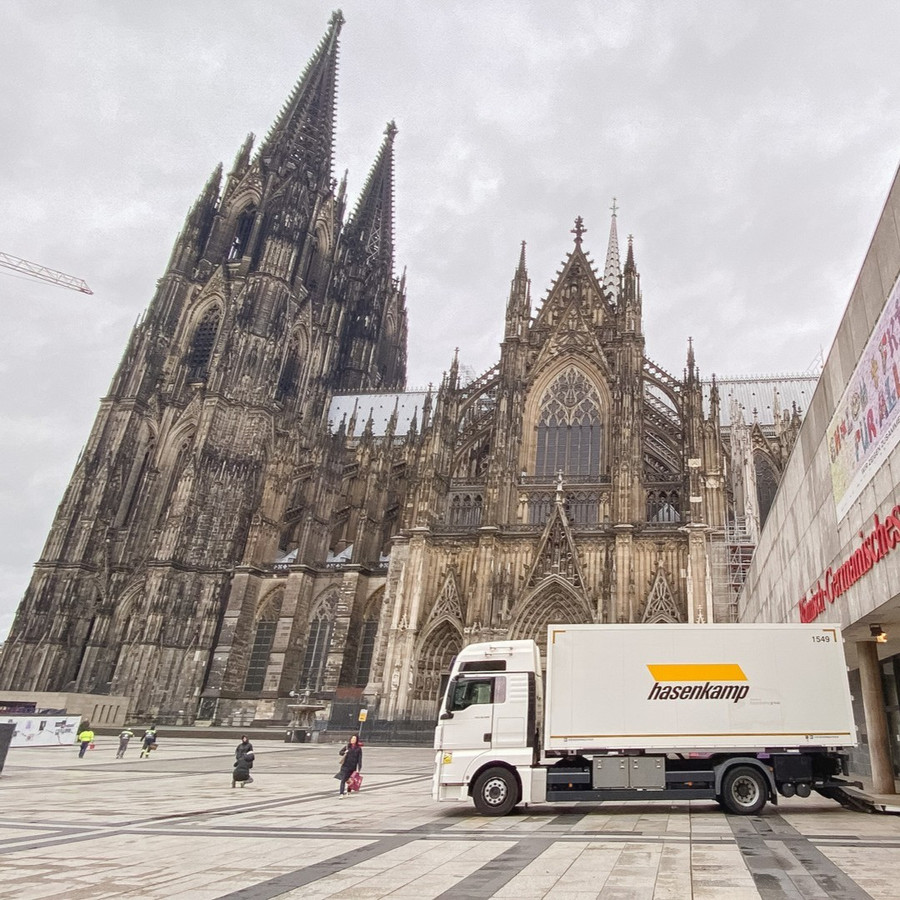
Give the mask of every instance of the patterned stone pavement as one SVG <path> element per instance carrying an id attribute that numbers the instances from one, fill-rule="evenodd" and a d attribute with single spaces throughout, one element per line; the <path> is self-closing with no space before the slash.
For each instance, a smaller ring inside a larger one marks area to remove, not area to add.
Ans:
<path id="1" fill-rule="evenodd" d="M 430 800 L 431 750 L 366 747 L 363 792 L 339 802 L 336 789 L 337 746 L 258 742 L 254 782 L 243 789 L 229 787 L 234 741 L 170 738 L 163 731 L 158 752 L 142 761 L 134 745 L 123 760 L 115 760 L 115 738 L 102 738 L 82 761 L 73 748 L 11 749 L 0 783 L 0 898 L 233 898 L 239 900 L 346 898 L 459 898 L 651 900 L 779 900 L 783 898 L 900 898 L 900 816 L 853 813 L 821 798 L 791 799 L 750 818 L 727 816 L 712 802 L 537 806 L 502 819 L 480 818 L 468 804 L 435 804 Z"/>

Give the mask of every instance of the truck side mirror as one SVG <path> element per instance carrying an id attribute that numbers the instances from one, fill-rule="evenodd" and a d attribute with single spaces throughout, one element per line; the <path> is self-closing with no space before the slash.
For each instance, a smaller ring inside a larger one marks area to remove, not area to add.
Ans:
<path id="1" fill-rule="evenodd" d="M 452 719 L 453 717 L 453 713 L 448 711 L 443 713 L 442 713 L 440 717 L 441 720 L 445 720 Z"/>

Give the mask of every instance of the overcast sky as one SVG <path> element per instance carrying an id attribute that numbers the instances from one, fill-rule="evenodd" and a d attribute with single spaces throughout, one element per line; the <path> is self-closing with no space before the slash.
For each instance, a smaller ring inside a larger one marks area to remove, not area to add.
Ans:
<path id="1" fill-rule="evenodd" d="M 352 0 L 343 4 L 335 175 L 346 169 L 355 201 L 390 119 L 396 119 L 396 241 L 398 269 L 408 266 L 409 387 L 437 382 L 458 345 L 462 363 L 479 373 L 496 363 L 508 290 L 523 239 L 536 305 L 572 244 L 573 219 L 585 217 L 584 246 L 603 271 L 612 196 L 618 197 L 620 244 L 633 232 L 649 357 L 678 376 L 691 335 L 703 376 L 804 372 L 829 348 L 900 158 L 900 73 L 896 47 L 900 10 L 895 2 L 522 2 L 407 2 Z M 0 637 L 4 636 L 135 319 L 148 303 L 188 209 L 217 162 L 230 163 L 247 132 L 264 135 L 323 34 L 335 4 L 313 0 L 155 0 L 151 3 L 4 0 L 0 5 L 0 122 L 0 250 L 81 277 L 95 290 L 91 297 L 0 272 L 2 413 L 0 485 Z"/>

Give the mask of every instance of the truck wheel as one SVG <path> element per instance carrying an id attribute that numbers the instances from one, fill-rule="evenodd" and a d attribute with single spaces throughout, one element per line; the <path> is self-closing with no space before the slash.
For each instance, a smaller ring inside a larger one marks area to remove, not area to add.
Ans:
<path id="1" fill-rule="evenodd" d="M 473 798 L 476 809 L 482 814 L 492 816 L 500 816 L 508 814 L 518 802 L 518 786 L 514 775 L 506 769 L 497 767 L 486 770 L 476 779 L 473 789 Z"/>
<path id="2" fill-rule="evenodd" d="M 768 786 L 764 777 L 758 770 L 745 766 L 740 766 L 729 770 L 723 781 L 722 788 L 721 803 L 729 812 L 739 815 L 752 815 L 757 813 L 765 806 L 768 796 Z"/>

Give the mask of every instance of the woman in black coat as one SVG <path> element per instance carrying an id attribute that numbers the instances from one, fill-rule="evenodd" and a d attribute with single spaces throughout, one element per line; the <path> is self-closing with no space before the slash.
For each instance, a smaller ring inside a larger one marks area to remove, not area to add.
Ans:
<path id="1" fill-rule="evenodd" d="M 235 753 L 235 760 L 238 760 L 249 752 L 253 752 L 253 746 L 246 734 L 241 736 L 241 741 L 237 746 Z"/>
<path id="2" fill-rule="evenodd" d="M 351 737 L 348 743 L 341 751 L 342 761 L 339 773 L 340 785 L 339 794 L 342 799 L 345 795 L 349 795 L 349 791 L 345 794 L 345 790 L 346 782 L 353 772 L 361 772 L 362 760 L 362 746 L 359 741 L 358 737 L 355 733 Z"/>
<path id="3" fill-rule="evenodd" d="M 249 751 L 242 756 L 238 758 L 234 765 L 232 776 L 232 788 L 236 787 L 236 783 L 240 783 L 242 788 L 248 783 L 252 783 L 253 780 L 250 774 L 250 770 L 253 766 L 253 761 L 255 757 L 253 752 Z"/>

